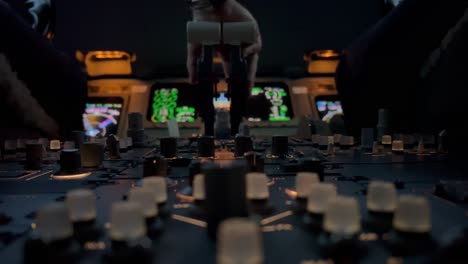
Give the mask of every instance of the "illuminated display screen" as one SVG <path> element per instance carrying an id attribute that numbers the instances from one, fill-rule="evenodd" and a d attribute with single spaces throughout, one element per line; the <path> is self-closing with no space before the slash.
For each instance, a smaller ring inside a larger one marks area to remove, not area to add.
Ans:
<path id="1" fill-rule="evenodd" d="M 264 95 L 271 104 L 271 105 L 267 119 L 255 117 L 248 117 L 248 121 L 262 121 L 281 122 L 290 121 L 293 117 L 293 113 L 291 104 L 291 100 L 289 94 L 289 90 L 287 85 L 283 83 L 257 83 L 255 87 L 252 88 L 251 93 L 252 96 Z M 259 110 L 262 111 L 262 109 Z"/>
<path id="2" fill-rule="evenodd" d="M 120 118 L 122 112 L 123 104 L 123 98 L 119 97 L 93 97 L 88 99 L 88 103 L 86 103 L 85 110 L 83 117 L 83 122 L 85 134 L 90 137 L 103 136 L 107 136 L 111 134 L 117 134 L 118 127 Z"/>
<path id="3" fill-rule="evenodd" d="M 175 83 L 173 84 L 158 84 L 153 87 L 150 98 L 150 105 L 148 109 L 148 119 L 153 123 L 164 123 L 170 120 L 174 120 L 178 122 L 186 122 L 191 123 L 196 121 L 197 113 L 195 106 L 195 99 L 191 95 L 191 91 L 188 85 L 180 83 L 180 84 Z"/>
<path id="4" fill-rule="evenodd" d="M 328 123 L 335 115 L 343 115 L 343 111 L 341 103 L 337 96 L 318 96 L 316 99 L 316 104 L 319 115 L 322 120 Z"/>

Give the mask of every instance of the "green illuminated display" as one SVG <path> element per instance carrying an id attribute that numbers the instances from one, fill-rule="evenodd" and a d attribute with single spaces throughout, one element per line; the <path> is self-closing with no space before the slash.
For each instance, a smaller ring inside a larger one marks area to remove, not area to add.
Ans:
<path id="1" fill-rule="evenodd" d="M 182 107 L 177 107 L 176 110 L 176 121 L 179 122 L 195 122 L 195 108 L 191 107 L 184 106 Z"/>
<path id="2" fill-rule="evenodd" d="M 153 97 L 151 122 L 156 123 L 166 122 L 169 120 L 175 120 L 178 122 L 195 122 L 195 108 L 187 106 L 178 106 L 179 91 L 176 87 L 171 89 L 160 89 L 155 91 Z"/>
<path id="3" fill-rule="evenodd" d="M 259 95 L 259 94 L 263 93 L 263 89 L 259 87 L 253 87 L 251 91 L 252 95 L 255 96 Z"/>
<path id="4" fill-rule="evenodd" d="M 289 108 L 284 102 L 283 98 L 287 96 L 287 92 L 283 88 L 277 87 L 253 87 L 250 93 L 254 96 L 264 93 L 266 97 L 271 103 L 272 105 L 269 118 L 269 121 L 275 122 L 279 122 L 290 121 L 292 117 L 288 116 L 288 112 Z"/>

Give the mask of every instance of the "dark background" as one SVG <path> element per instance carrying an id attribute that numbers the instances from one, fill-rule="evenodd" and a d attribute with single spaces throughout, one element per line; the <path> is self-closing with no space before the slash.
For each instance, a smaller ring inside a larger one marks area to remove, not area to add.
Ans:
<path id="1" fill-rule="evenodd" d="M 125 50 L 137 53 L 137 61 L 134 68 L 137 75 L 149 77 L 172 74 L 185 75 L 186 38 L 185 24 L 191 18 L 189 9 L 184 0 L 81 0 L 77 1 L 56 1 L 57 9 L 56 44 L 58 48 L 73 55 L 76 50 Z M 304 68 L 303 53 L 311 49 L 344 49 L 360 34 L 364 32 L 381 17 L 381 0 L 362 0 L 356 1 L 338 0 L 238 0 L 252 12 L 259 22 L 264 41 L 264 46 L 260 63 L 259 74 L 280 73 L 287 68 Z"/>

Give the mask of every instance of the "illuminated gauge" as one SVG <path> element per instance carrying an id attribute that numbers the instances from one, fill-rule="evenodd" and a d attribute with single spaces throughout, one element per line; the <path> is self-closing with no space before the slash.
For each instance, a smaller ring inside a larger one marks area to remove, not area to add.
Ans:
<path id="1" fill-rule="evenodd" d="M 195 108 L 186 106 L 182 106 L 184 107 L 180 107 L 176 108 L 177 115 L 176 116 L 176 121 L 179 122 L 195 122 Z"/>
<path id="2" fill-rule="evenodd" d="M 292 115 L 291 106 L 287 85 L 283 83 L 263 83 L 265 85 L 261 85 L 262 83 L 257 83 L 255 87 L 252 88 L 251 93 L 252 96 L 256 96 L 264 93 L 265 98 L 270 102 L 270 106 L 268 118 L 265 120 L 260 120 L 262 121 L 281 122 L 289 121 L 292 119 Z M 252 117 L 248 117 L 248 121 L 259 121 L 258 118 Z"/>
<path id="3" fill-rule="evenodd" d="M 92 102 L 86 104 L 85 112 L 83 115 L 83 122 L 85 134 L 90 137 L 103 136 L 107 136 L 111 134 L 116 134 L 118 130 L 119 121 L 122 109 L 122 98 L 106 97 L 102 98 L 90 98 Z M 117 103 L 113 102 L 117 101 Z"/>
<path id="4" fill-rule="evenodd" d="M 192 123 L 196 121 L 196 116 L 197 112 L 194 106 L 196 103 L 194 99 L 194 95 L 196 91 L 186 84 L 180 83 L 158 83 L 152 86 L 150 101 L 150 106 L 148 109 L 148 113 L 147 117 L 149 121 L 156 124 L 161 123 L 165 123 L 170 120 L 174 120 L 178 122 L 187 123 Z"/>

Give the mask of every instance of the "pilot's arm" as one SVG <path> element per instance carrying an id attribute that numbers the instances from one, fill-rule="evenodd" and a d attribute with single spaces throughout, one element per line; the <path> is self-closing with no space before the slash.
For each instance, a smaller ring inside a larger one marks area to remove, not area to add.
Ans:
<path id="1" fill-rule="evenodd" d="M 0 128 L 10 127 L 12 122 L 16 126 L 26 126 L 38 129 L 50 137 L 55 137 L 58 132 L 62 138 L 68 138 L 73 130 L 81 130 L 83 125 L 82 118 L 87 90 L 86 79 L 79 66 L 74 60 L 57 49 L 42 35 L 38 32 L 6 2 L 0 0 L 0 32 L 2 36 L 0 43 L 0 52 L 3 56 L 1 60 L 2 66 L 2 73 L 0 77 L 4 82 L 0 84 L 0 92 L 4 92 L 0 97 L 0 114 L 6 114 L 9 122 L 0 124 Z"/>
<path id="2" fill-rule="evenodd" d="M 34 97 L 26 86 L 18 77 L 12 69 L 8 60 L 4 55 L 0 53 L 0 102 L 2 105 L 0 108 L 2 112 L 0 115 L 6 124 L 0 124 L 0 129 L 1 131 L 3 125 L 8 126 L 13 125 L 8 121 L 14 121 L 8 119 L 16 118 L 20 124 L 38 130 L 49 137 L 53 138 L 58 136 L 59 128 L 57 124 L 45 111 Z M 0 131 L 0 135 L 4 133 Z"/>
<path id="3" fill-rule="evenodd" d="M 244 7 L 235 0 L 194 0 L 190 1 L 193 13 L 193 21 L 224 22 L 254 22 L 257 30 L 257 37 L 255 43 L 243 47 L 243 56 L 247 59 L 248 67 L 248 79 L 250 87 L 252 87 L 255 80 L 255 76 L 257 71 L 258 55 L 262 48 L 262 40 L 258 24 L 252 14 Z M 196 45 L 188 44 L 187 67 L 190 81 L 193 85 L 198 82 L 196 68 L 196 64 L 202 53 L 202 49 L 200 45 Z M 228 54 L 223 54 L 223 51 L 218 51 L 223 59 L 226 77 L 230 77 L 228 75 L 230 65 L 228 59 Z"/>

